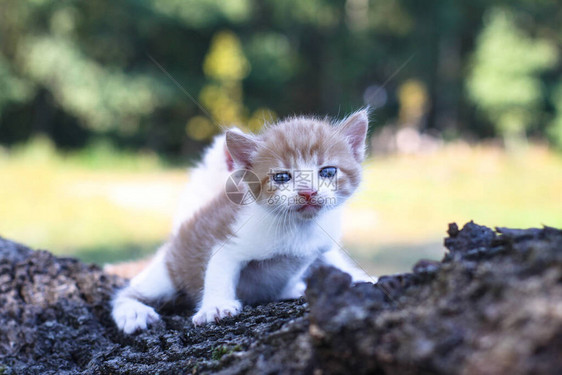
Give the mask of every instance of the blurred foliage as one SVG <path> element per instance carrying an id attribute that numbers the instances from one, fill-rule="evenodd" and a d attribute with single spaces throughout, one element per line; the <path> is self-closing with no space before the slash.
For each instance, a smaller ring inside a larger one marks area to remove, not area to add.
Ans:
<path id="1" fill-rule="evenodd" d="M 468 88 L 473 101 L 481 108 L 495 125 L 498 133 L 506 138 L 507 142 L 513 142 L 524 138 L 527 130 L 532 126 L 540 122 L 540 108 L 545 99 L 540 74 L 546 70 L 554 67 L 557 59 L 557 52 L 554 44 L 548 40 L 542 39 L 531 39 L 516 25 L 513 13 L 500 9 L 493 9 L 486 17 L 486 24 L 477 41 L 477 45 L 474 57 L 473 68 L 468 80 Z"/>
<path id="2" fill-rule="evenodd" d="M 23 143 L 42 133 L 63 148 L 81 148 L 100 139 L 122 149 L 147 149 L 172 155 L 195 154 L 221 126 L 235 126 L 255 130 L 278 117 L 299 113 L 341 115 L 366 104 L 375 107 L 375 127 L 390 123 L 461 136 L 520 138 L 527 136 L 547 138 L 562 149 L 562 59 L 558 57 L 562 39 L 559 23 L 562 13 L 558 0 L 433 0 L 422 2 L 411 0 L 141 0 L 109 1 L 1 0 L 0 11 L 0 143 L 7 145 Z M 189 98 L 197 98 L 202 109 Z"/>
<path id="3" fill-rule="evenodd" d="M 562 151 L 562 82 L 559 82 L 554 91 L 553 98 L 553 103 L 555 107 L 556 111 L 556 116 L 550 125 L 548 129 L 548 135 L 555 145 Z"/>
<path id="4" fill-rule="evenodd" d="M 259 130 L 264 122 L 260 119 L 256 120 L 256 116 L 264 116 L 275 117 L 274 112 L 266 108 L 260 108 L 255 111 L 252 118 L 248 119 L 247 113 L 248 111 L 243 102 L 242 81 L 250 72 L 250 65 L 244 54 L 239 40 L 236 35 L 228 31 L 222 31 L 217 33 L 211 42 L 210 49 L 203 62 L 203 70 L 205 74 L 212 82 L 202 88 L 200 95 L 200 103 L 208 110 L 202 109 L 207 116 L 195 116 L 190 119 L 186 128 L 187 134 L 192 138 L 199 141 L 209 140 L 212 136 L 217 134 L 221 129 L 219 124 L 226 126 L 238 126 L 253 131 Z"/>
<path id="5" fill-rule="evenodd" d="M 420 120 L 426 111 L 428 98 L 427 90 L 426 89 L 422 82 L 413 79 L 405 81 L 398 89 L 398 96 L 400 104 L 399 117 L 399 123 L 406 125 L 416 125 Z"/>
<path id="6" fill-rule="evenodd" d="M 152 172 L 161 170 L 167 166 L 161 158 L 153 152 L 147 151 L 140 153 L 132 153 L 117 149 L 110 142 L 103 140 L 98 140 L 86 147 L 79 150 L 63 153 L 57 150 L 52 141 L 45 136 L 41 135 L 34 138 L 25 144 L 14 148 L 8 152 L 0 152 L 0 163 L 7 166 L 7 163 L 38 167 L 44 166 L 48 169 L 55 169 L 60 166 L 62 169 L 73 168 L 80 170 L 127 171 L 140 172 Z"/>

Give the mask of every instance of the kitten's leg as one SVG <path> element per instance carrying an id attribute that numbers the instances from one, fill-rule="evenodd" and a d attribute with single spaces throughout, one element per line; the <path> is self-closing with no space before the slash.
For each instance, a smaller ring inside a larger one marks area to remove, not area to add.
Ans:
<path id="1" fill-rule="evenodd" d="M 294 281 L 292 280 L 284 289 L 280 296 L 280 299 L 283 300 L 297 299 L 303 296 L 306 289 L 306 284 L 301 278 Z"/>
<path id="2" fill-rule="evenodd" d="M 294 276 L 289 279 L 289 281 L 283 290 L 280 296 L 280 299 L 297 299 L 303 296 L 306 288 L 306 284 L 304 280 L 304 276 L 315 259 L 313 258 L 306 261 L 298 272 Z"/>
<path id="3" fill-rule="evenodd" d="M 369 276 L 366 272 L 362 270 L 354 264 L 352 260 L 337 247 L 334 246 L 320 257 L 320 260 L 329 265 L 331 265 L 349 274 L 352 278 L 353 282 L 376 282 L 377 278 Z"/>
<path id="4" fill-rule="evenodd" d="M 240 302 L 236 298 L 236 288 L 239 278 L 241 269 L 245 263 L 231 256 L 233 250 L 226 248 L 221 248 L 212 256 L 208 263 L 205 275 L 203 295 L 201 305 L 197 313 L 193 316 L 192 321 L 195 325 L 201 325 L 210 322 L 217 322 L 224 317 L 237 315 L 240 311 L 242 306 Z"/>
<path id="5" fill-rule="evenodd" d="M 139 329 L 146 329 L 149 324 L 158 320 L 159 316 L 154 309 L 139 301 L 139 299 L 146 300 L 158 300 L 172 297 L 176 292 L 169 275 L 164 259 L 165 254 L 167 247 L 167 243 L 158 252 L 153 260 L 146 269 L 132 279 L 129 285 L 117 293 L 112 303 L 112 316 L 118 328 L 128 334 L 132 333 Z"/>

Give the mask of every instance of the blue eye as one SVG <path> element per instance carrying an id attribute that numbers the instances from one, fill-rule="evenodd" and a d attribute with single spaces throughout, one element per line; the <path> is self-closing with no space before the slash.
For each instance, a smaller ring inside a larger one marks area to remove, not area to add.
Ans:
<path id="1" fill-rule="evenodd" d="M 337 168 L 335 167 L 323 167 L 319 172 L 319 176 L 323 178 L 331 178 L 335 176 L 337 172 Z"/>
<path id="2" fill-rule="evenodd" d="M 281 172 L 273 174 L 273 180 L 278 183 L 285 183 L 291 180 L 291 176 L 290 173 L 286 172 Z"/>

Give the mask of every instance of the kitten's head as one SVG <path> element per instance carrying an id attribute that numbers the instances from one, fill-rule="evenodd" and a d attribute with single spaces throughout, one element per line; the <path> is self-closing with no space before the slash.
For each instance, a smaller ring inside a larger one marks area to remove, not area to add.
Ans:
<path id="1" fill-rule="evenodd" d="M 328 209 L 341 205 L 358 187 L 361 175 L 361 164 L 365 153 L 365 141 L 368 125 L 368 113 L 366 109 L 353 114 L 337 124 L 311 117 L 297 117 L 288 119 L 266 128 L 260 135 L 244 134 L 238 131 L 227 131 L 226 136 L 226 145 L 236 168 L 250 170 L 257 175 L 261 184 L 261 192 L 258 203 L 274 213 L 287 214 L 297 218 L 309 219 Z"/>

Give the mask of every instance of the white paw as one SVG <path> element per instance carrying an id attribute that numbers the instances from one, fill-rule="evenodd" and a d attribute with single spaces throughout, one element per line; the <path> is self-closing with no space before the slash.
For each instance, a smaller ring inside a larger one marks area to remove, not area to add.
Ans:
<path id="1" fill-rule="evenodd" d="M 297 299 L 303 296 L 306 288 L 306 285 L 304 281 L 300 281 L 296 283 L 291 285 L 287 285 L 287 286 L 282 293 L 280 297 L 282 299 Z"/>
<path id="2" fill-rule="evenodd" d="M 196 326 L 211 322 L 217 322 L 221 319 L 228 317 L 237 315 L 241 310 L 242 307 L 240 302 L 236 300 L 229 300 L 216 303 L 212 303 L 203 305 L 199 310 L 192 318 L 192 322 Z"/>
<path id="3" fill-rule="evenodd" d="M 112 316 L 118 328 L 128 335 L 138 330 L 142 330 L 146 329 L 148 325 L 159 320 L 159 316 L 154 309 L 136 300 L 130 299 L 126 299 L 115 304 L 112 312 Z"/>

